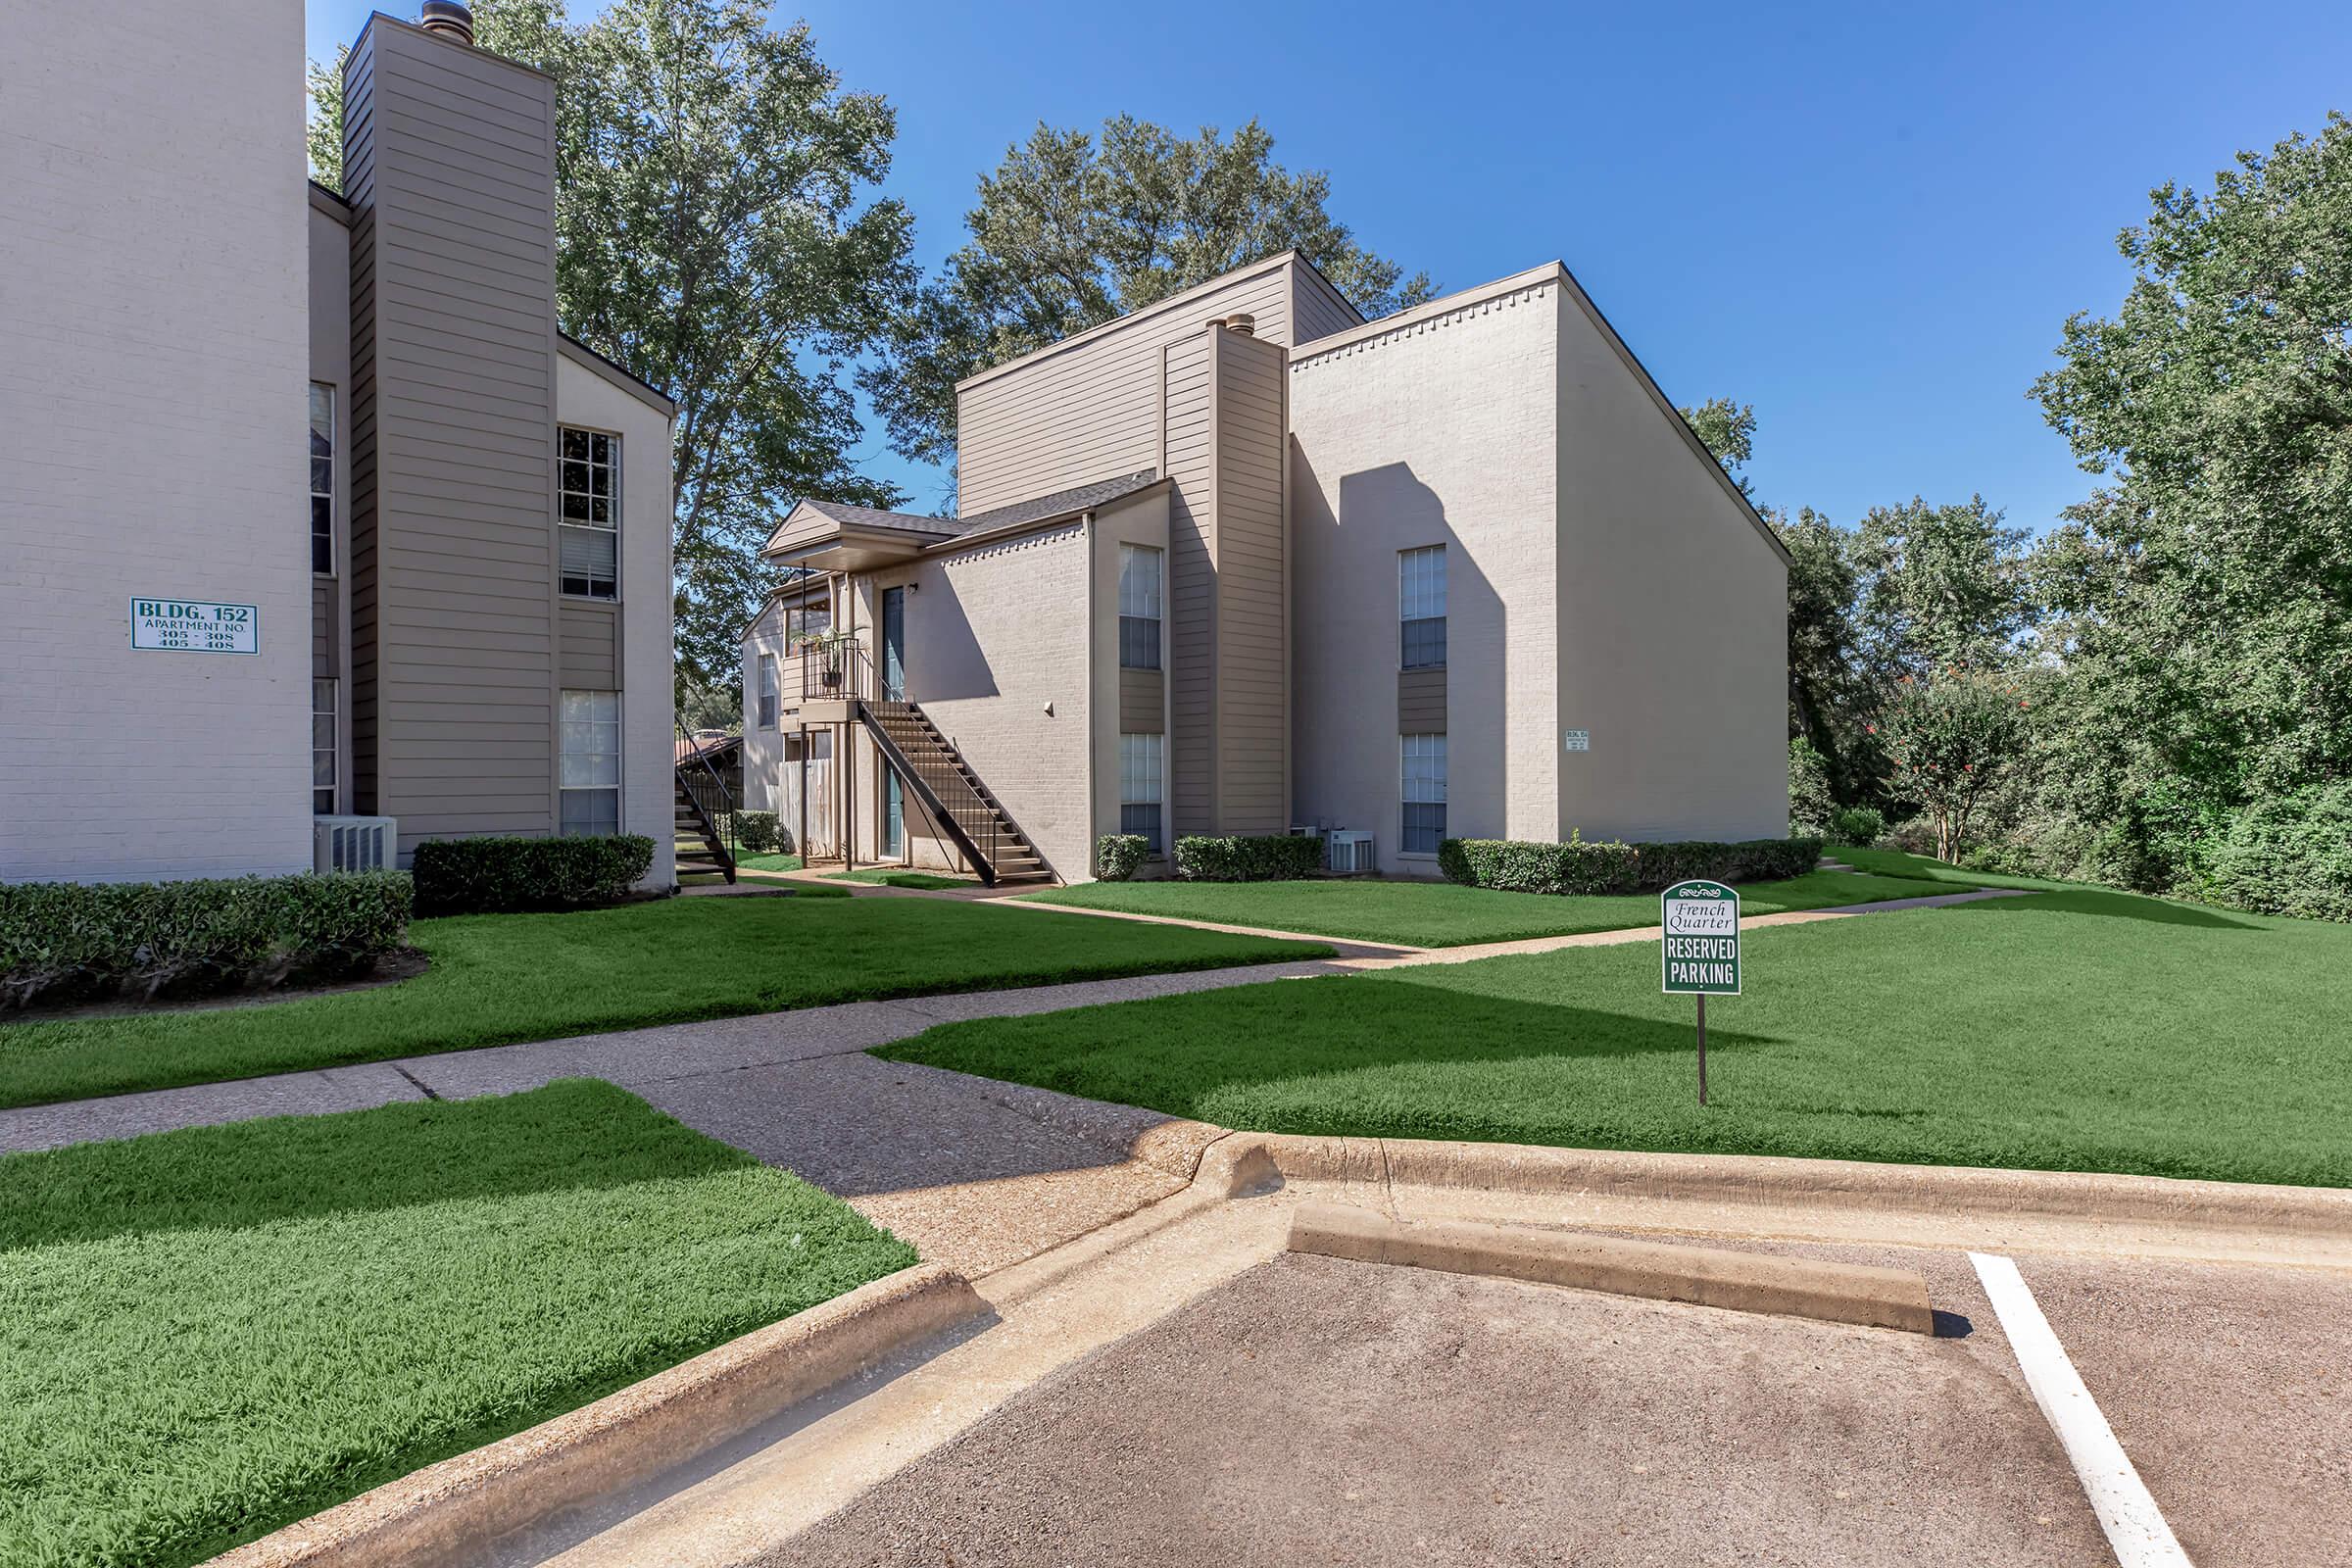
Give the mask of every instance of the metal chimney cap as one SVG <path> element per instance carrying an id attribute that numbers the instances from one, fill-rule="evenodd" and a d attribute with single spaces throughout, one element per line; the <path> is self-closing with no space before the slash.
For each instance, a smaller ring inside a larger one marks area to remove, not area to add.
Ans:
<path id="1" fill-rule="evenodd" d="M 1252 336 L 1254 332 L 1254 317 L 1248 313 L 1235 313 L 1221 318 L 1221 323 L 1226 329 L 1234 331 L 1246 336 Z"/>
<path id="2" fill-rule="evenodd" d="M 474 40 L 472 16 L 468 7 L 460 0 L 421 0 L 418 25 L 424 30 L 449 38 L 471 47 Z"/>

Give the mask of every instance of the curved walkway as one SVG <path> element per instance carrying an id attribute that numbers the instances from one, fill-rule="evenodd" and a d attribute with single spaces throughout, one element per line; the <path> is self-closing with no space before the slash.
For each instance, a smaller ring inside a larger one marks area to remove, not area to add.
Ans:
<path id="1" fill-rule="evenodd" d="M 980 1276 L 1108 1223 L 1179 1190 L 1185 1161 L 1151 1148 L 1190 1127 L 1152 1111 L 1082 1101 L 867 1055 L 868 1050 L 956 1019 L 1026 1014 L 1282 980 L 1655 940 L 1657 927 L 1443 949 L 1324 941 L 1341 956 L 1326 959 L 827 1006 L 407 1057 L 395 1060 L 0 1110 L 0 1153 L 277 1115 L 339 1112 L 402 1102 L 517 1092 L 564 1077 L 595 1076 L 626 1088 L 688 1124 L 838 1195 L 916 1247 L 926 1258 Z M 1799 923 L 2015 895 L 1994 890 L 1747 918 L 1742 927 Z M 1010 902 L 1033 918 L 1061 914 L 1197 926 L 1202 922 Z M 863 887 L 858 896 L 969 897 Z"/>

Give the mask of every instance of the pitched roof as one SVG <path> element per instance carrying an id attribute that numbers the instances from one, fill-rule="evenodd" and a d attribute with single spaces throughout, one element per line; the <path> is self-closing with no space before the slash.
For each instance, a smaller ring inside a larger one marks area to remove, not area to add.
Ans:
<path id="1" fill-rule="evenodd" d="M 938 542 L 1082 513 L 1140 492 L 1159 482 L 1156 468 L 1146 468 L 1137 472 L 1052 493 L 972 515 L 956 517 L 924 516 L 821 500 L 804 499 L 774 531 L 768 544 L 771 549 L 803 507 L 841 525 L 926 535 Z"/>

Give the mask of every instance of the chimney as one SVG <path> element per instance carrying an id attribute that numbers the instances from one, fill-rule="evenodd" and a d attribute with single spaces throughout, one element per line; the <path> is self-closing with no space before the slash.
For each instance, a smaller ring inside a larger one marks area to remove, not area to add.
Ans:
<path id="1" fill-rule="evenodd" d="M 471 12 L 461 0 L 422 0 L 418 24 L 424 30 L 470 47 L 474 38 Z"/>
<path id="2" fill-rule="evenodd" d="M 1254 317 L 1247 313 L 1236 313 L 1219 318 L 1217 323 L 1230 330 L 1245 336 L 1253 336 L 1254 328 Z"/>

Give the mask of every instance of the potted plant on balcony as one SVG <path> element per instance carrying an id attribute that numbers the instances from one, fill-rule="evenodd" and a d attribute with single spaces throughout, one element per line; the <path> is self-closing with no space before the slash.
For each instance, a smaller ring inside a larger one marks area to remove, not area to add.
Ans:
<path id="1" fill-rule="evenodd" d="M 837 689 L 842 686 L 849 660 L 848 650 L 858 642 L 854 634 L 845 630 L 802 634 L 794 640 L 793 647 L 806 658 L 813 658 L 817 662 L 817 677 L 826 689 Z"/>

